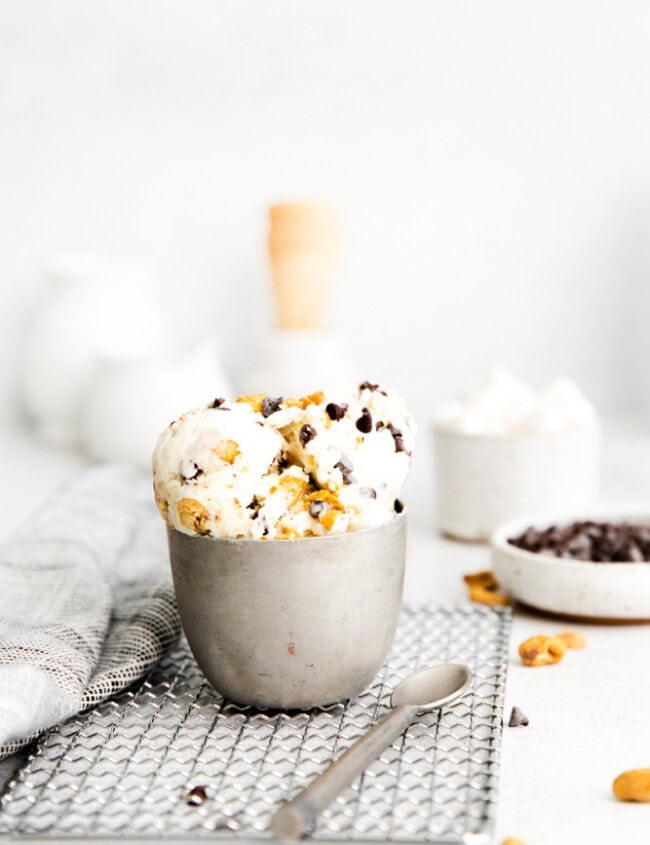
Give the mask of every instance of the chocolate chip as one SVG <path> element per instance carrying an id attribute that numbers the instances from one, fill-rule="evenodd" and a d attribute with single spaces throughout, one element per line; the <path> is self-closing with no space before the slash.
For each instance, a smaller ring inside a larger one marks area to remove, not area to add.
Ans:
<path id="1" fill-rule="evenodd" d="M 341 453 L 339 461 L 335 466 L 340 469 L 352 472 L 354 468 L 349 458 L 343 453 Z"/>
<path id="2" fill-rule="evenodd" d="M 369 381 L 363 381 L 359 386 L 359 392 L 362 392 L 364 390 L 368 390 L 372 392 L 378 392 L 386 397 L 387 393 L 377 384 L 370 383 Z"/>
<path id="3" fill-rule="evenodd" d="M 385 426 L 384 422 L 382 421 L 377 421 L 376 425 L 375 426 L 375 430 L 378 431 L 384 428 Z"/>
<path id="4" fill-rule="evenodd" d="M 396 513 L 401 514 L 404 510 L 404 506 L 402 502 L 398 499 L 396 499 L 394 503 L 394 509 Z"/>
<path id="5" fill-rule="evenodd" d="M 325 409 L 328 415 L 332 421 L 339 421 L 344 417 L 346 412 L 348 408 L 348 404 L 343 404 L 339 405 L 335 403 L 328 403 Z"/>
<path id="6" fill-rule="evenodd" d="M 253 520 L 257 519 L 260 511 L 262 507 L 262 502 L 254 495 L 250 503 L 245 507 L 253 511 L 251 518 Z"/>
<path id="7" fill-rule="evenodd" d="M 392 435 L 394 440 L 396 452 L 407 452 L 404 442 L 402 432 L 401 430 L 392 425 L 392 423 L 388 423 L 386 426 Z"/>
<path id="8" fill-rule="evenodd" d="M 650 562 L 650 530 L 648 526 L 631 524 L 588 521 L 579 521 L 562 526 L 553 525 L 545 529 L 527 528 L 519 537 L 509 538 L 508 543 L 530 552 L 549 554 L 562 559 L 571 559 L 596 562 Z"/>
<path id="9" fill-rule="evenodd" d="M 208 407 L 212 409 L 220 408 L 224 403 L 226 401 L 225 398 L 215 398 L 212 403 L 210 403 Z"/>
<path id="10" fill-rule="evenodd" d="M 205 472 L 193 461 L 184 461 L 181 465 L 180 475 L 184 483 L 195 480 Z"/>
<path id="11" fill-rule="evenodd" d="M 279 410 L 283 397 L 272 397 L 266 396 L 262 401 L 262 414 L 265 419 Z"/>
<path id="12" fill-rule="evenodd" d="M 625 558 L 623 559 L 633 562 L 641 562 L 645 560 L 643 551 L 642 550 L 638 543 L 631 539 L 630 539 L 625 550 Z"/>
<path id="13" fill-rule="evenodd" d="M 356 481 L 352 473 L 353 473 L 354 468 L 348 457 L 345 454 L 341 453 L 339 461 L 334 466 L 334 468 L 339 469 L 342 475 L 343 484 L 348 485 Z"/>
<path id="14" fill-rule="evenodd" d="M 299 439 L 301 444 L 305 446 L 312 440 L 317 436 L 317 432 L 313 427 L 308 424 L 304 424 L 301 428 L 299 434 Z"/>
<path id="15" fill-rule="evenodd" d="M 377 494 L 375 489 L 371 487 L 363 487 L 359 489 L 359 494 L 364 497 L 373 499 L 377 499 Z"/>
<path id="16" fill-rule="evenodd" d="M 284 452 L 280 452 L 279 456 L 276 458 L 277 462 L 278 469 L 283 469 L 287 468 L 290 464 L 289 460 L 287 456 Z"/>
<path id="17" fill-rule="evenodd" d="M 529 726 L 529 719 L 518 706 L 513 706 L 508 725 L 510 727 Z"/>
<path id="18" fill-rule="evenodd" d="M 357 419 L 355 424 L 358 430 L 365 434 L 371 433 L 372 429 L 372 417 L 369 410 L 367 408 L 363 408 L 361 417 Z"/>
<path id="19" fill-rule="evenodd" d="M 325 502 L 319 500 L 315 500 L 310 503 L 309 510 L 310 514 L 313 518 L 317 519 L 320 515 L 326 508 Z"/>
<path id="20" fill-rule="evenodd" d="M 191 806 L 200 806 L 208 797 L 206 787 L 198 785 L 186 792 L 184 796 L 186 803 Z"/>

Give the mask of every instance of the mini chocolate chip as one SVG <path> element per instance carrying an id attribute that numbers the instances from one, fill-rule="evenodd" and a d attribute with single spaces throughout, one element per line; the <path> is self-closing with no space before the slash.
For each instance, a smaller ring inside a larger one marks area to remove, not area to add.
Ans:
<path id="1" fill-rule="evenodd" d="M 181 477 L 184 483 L 195 480 L 205 472 L 193 461 L 185 461 L 181 467 Z"/>
<path id="2" fill-rule="evenodd" d="M 377 498 L 377 494 L 375 489 L 371 487 L 364 487 L 359 489 L 359 493 L 363 496 L 368 498 L 375 499 Z"/>
<path id="3" fill-rule="evenodd" d="M 509 538 L 508 542 L 529 552 L 549 554 L 559 558 L 598 562 L 650 562 L 650 545 L 647 526 L 637 525 L 624 522 L 617 523 L 586 521 L 579 521 L 563 526 L 553 525 L 545 529 L 527 528 L 519 537 Z"/>
<path id="4" fill-rule="evenodd" d="M 266 396 L 262 402 L 262 414 L 264 418 L 268 417 L 272 414 L 279 410 L 283 397 L 272 397 Z"/>
<path id="5" fill-rule="evenodd" d="M 253 520 L 257 519 L 262 506 L 262 502 L 254 495 L 250 503 L 246 507 L 254 512 L 251 517 L 252 521 Z"/>
<path id="6" fill-rule="evenodd" d="M 404 511 L 404 506 L 402 502 L 398 499 L 396 499 L 394 503 L 394 509 L 396 513 L 400 514 Z"/>
<path id="7" fill-rule="evenodd" d="M 341 452 L 339 462 L 335 466 L 340 469 L 352 472 L 354 468 L 349 458 L 343 453 Z"/>
<path id="8" fill-rule="evenodd" d="M 529 719 L 518 706 L 513 706 L 508 725 L 510 727 L 529 726 Z"/>
<path id="9" fill-rule="evenodd" d="M 290 464 L 287 455 L 282 451 L 276 459 L 278 467 L 279 469 L 283 469 L 287 468 Z"/>
<path id="10" fill-rule="evenodd" d="M 346 412 L 348 408 L 348 404 L 343 404 L 339 405 L 335 403 L 328 403 L 325 409 L 327 413 L 331 420 L 335 421 L 339 421 L 344 417 Z"/>
<path id="11" fill-rule="evenodd" d="M 317 436 L 317 432 L 313 427 L 308 424 L 304 424 L 301 428 L 299 433 L 299 437 L 300 443 L 304 446 Z"/>
<path id="12" fill-rule="evenodd" d="M 378 431 L 384 428 L 385 426 L 384 422 L 382 421 L 378 421 L 375 426 L 375 430 Z"/>
<path id="13" fill-rule="evenodd" d="M 363 381 L 359 386 L 359 392 L 362 392 L 364 390 L 368 390 L 372 392 L 376 391 L 385 396 L 387 395 L 385 391 L 377 384 L 370 383 L 369 381 Z"/>
<path id="14" fill-rule="evenodd" d="M 631 539 L 626 547 L 624 560 L 635 562 L 641 562 L 645 560 L 644 554 L 638 543 Z"/>
<path id="15" fill-rule="evenodd" d="M 403 438 L 402 431 L 389 422 L 386 425 L 386 427 L 390 432 L 393 437 L 395 445 L 395 452 L 405 452 L 409 454 L 406 449 Z"/>
<path id="16" fill-rule="evenodd" d="M 210 403 L 208 407 L 212 409 L 220 408 L 224 403 L 226 401 L 225 398 L 215 398 L 212 403 Z"/>
<path id="17" fill-rule="evenodd" d="M 200 806 L 208 797 L 206 787 L 198 785 L 186 792 L 184 796 L 187 804 L 191 806 Z"/>
<path id="18" fill-rule="evenodd" d="M 369 410 L 367 408 L 363 408 L 361 417 L 357 419 L 356 423 L 355 423 L 358 430 L 365 434 L 369 434 L 372 430 L 372 417 Z"/>
<path id="19" fill-rule="evenodd" d="M 333 466 L 341 471 L 343 484 L 348 485 L 355 481 L 353 474 L 353 466 L 349 459 L 345 454 L 341 453 L 340 460 Z"/>
<path id="20" fill-rule="evenodd" d="M 310 503 L 309 510 L 311 516 L 317 519 L 320 515 L 324 511 L 326 507 L 325 502 L 319 500 L 315 500 Z"/>

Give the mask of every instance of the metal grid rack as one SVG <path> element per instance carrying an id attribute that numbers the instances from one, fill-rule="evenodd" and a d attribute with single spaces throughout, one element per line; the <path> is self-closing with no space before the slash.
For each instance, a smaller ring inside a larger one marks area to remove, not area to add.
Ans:
<path id="1" fill-rule="evenodd" d="M 510 618 L 509 611 L 478 606 L 404 609 L 387 664 L 369 689 L 352 701 L 306 712 L 261 711 L 227 702 L 209 687 L 182 641 L 140 685 L 47 733 L 5 794 L 0 815 L 0 839 L 138 838 L 159 837 L 192 841 L 205 839 L 268 839 L 267 826 L 277 803 L 293 796 L 370 727 L 386 709 L 391 688 L 412 671 L 439 661 L 467 662 L 475 674 L 474 686 L 462 699 L 441 711 L 424 714 L 322 816 L 312 838 L 319 841 L 442 843 L 490 842 L 494 819 Z M 187 801 L 187 791 L 203 786 L 196 798 L 196 804 Z"/>

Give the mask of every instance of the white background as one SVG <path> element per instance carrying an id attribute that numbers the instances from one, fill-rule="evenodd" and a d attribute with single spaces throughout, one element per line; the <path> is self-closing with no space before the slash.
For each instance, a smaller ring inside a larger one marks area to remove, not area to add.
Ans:
<path id="1" fill-rule="evenodd" d="M 151 262 L 158 291 L 180 337 L 214 331 L 226 347 L 233 377 L 246 372 L 252 343 L 272 320 L 264 248 L 266 205 L 287 198 L 322 198 L 335 202 L 343 212 L 348 239 L 345 266 L 331 321 L 371 377 L 394 385 L 405 395 L 423 429 L 409 504 L 417 516 L 430 513 L 427 424 L 434 407 L 498 361 L 537 385 L 562 372 L 573 376 L 606 416 L 649 416 L 650 397 L 650 6 L 642 0 L 548 0 L 544 3 L 436 0 L 148 1 L 136 0 L 0 0 L 0 418 L 15 417 L 15 367 L 21 353 L 21 328 L 39 291 L 41 267 L 53 253 L 80 249 Z M 505 731 L 499 833 L 539 843 L 647 841 L 646 810 L 614 803 L 608 790 L 612 777 L 625 768 L 647 765 L 644 720 L 644 628 L 592 629 L 590 651 L 570 656 L 553 676 L 539 677 L 518 666 L 514 650 L 519 640 L 546 627 L 517 615 L 507 704 L 520 704 L 533 721 L 525 732 Z M 37 480 L 29 497 L 2 486 L 3 533 L 8 533 L 78 462 L 2 437 L 2 465 L 8 478 Z M 411 550 L 437 601 L 461 597 L 460 572 L 488 566 L 485 548 L 433 544 L 430 535 Z M 643 493 L 644 452 L 634 449 L 626 461 L 606 448 L 610 495 L 621 498 Z"/>
<path id="2" fill-rule="evenodd" d="M 0 414 L 14 415 L 14 365 L 20 354 L 20 328 L 41 285 L 40 270 L 51 254 L 78 248 L 151 262 L 157 289 L 180 337 L 214 331 L 227 348 L 227 364 L 236 380 L 249 364 L 251 343 L 272 320 L 264 243 L 267 203 L 283 199 L 321 198 L 335 202 L 343 213 L 347 235 L 346 263 L 330 321 L 371 377 L 393 385 L 405 395 L 424 429 L 436 403 L 454 394 L 494 362 L 504 364 L 537 386 L 561 372 L 572 375 L 606 415 L 639 415 L 649 404 L 650 372 L 650 7 L 641 0 L 602 2 L 437 2 L 238 0 L 216 2 L 24 0 L 0 4 Z M 425 474 L 428 459 L 425 435 L 417 474 Z"/>

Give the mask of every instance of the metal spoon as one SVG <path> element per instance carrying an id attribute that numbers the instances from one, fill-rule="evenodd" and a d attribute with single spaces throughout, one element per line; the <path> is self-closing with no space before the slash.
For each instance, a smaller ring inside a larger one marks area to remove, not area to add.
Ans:
<path id="1" fill-rule="evenodd" d="M 464 693 L 472 682 L 472 674 L 467 666 L 460 664 L 440 664 L 418 672 L 406 678 L 393 691 L 391 697 L 392 710 L 291 801 L 282 805 L 276 812 L 269 827 L 275 837 L 286 840 L 296 840 L 313 829 L 319 813 L 399 736 L 408 726 L 418 712 L 437 709 L 452 701 Z"/>

